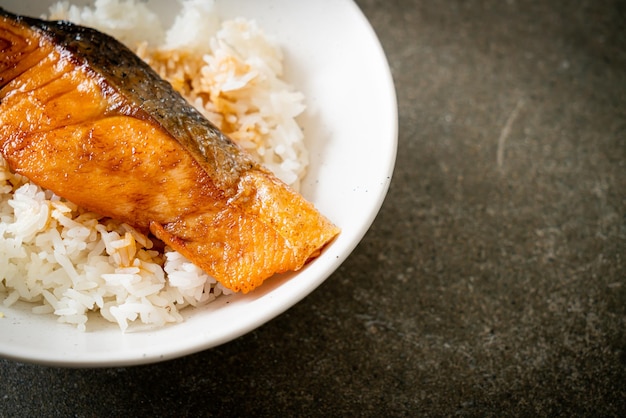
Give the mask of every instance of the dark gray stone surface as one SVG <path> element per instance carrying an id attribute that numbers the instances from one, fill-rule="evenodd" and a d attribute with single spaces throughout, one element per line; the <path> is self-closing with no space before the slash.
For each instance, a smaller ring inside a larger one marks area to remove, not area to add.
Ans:
<path id="1" fill-rule="evenodd" d="M 626 408 L 626 3 L 618 0 L 582 1 L 501 0 L 395 1 L 361 0 L 357 2 L 371 21 L 387 53 L 398 91 L 400 135 L 397 166 L 386 202 L 371 230 L 345 264 L 322 286 L 297 306 L 254 332 L 215 349 L 160 364 L 124 368 L 79 370 L 44 367 L 0 360 L 0 416 L 222 415 L 227 416 L 619 416 Z"/>

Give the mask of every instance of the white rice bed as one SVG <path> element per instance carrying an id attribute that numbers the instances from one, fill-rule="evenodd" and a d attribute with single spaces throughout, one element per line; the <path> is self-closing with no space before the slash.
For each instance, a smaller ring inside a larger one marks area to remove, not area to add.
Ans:
<path id="1" fill-rule="evenodd" d="M 0 309 L 21 301 L 31 302 L 33 313 L 57 315 L 59 322 L 71 324 L 84 331 L 90 316 L 98 315 L 126 330 L 133 324 L 141 323 L 156 326 L 182 321 L 181 308 L 206 304 L 229 291 L 178 253 L 168 248 L 158 252 L 149 237 L 130 226 L 82 209 L 10 171 L 5 161 L 0 156 Z M 92 8 L 79 8 L 64 2 L 51 7 L 49 18 L 66 19 L 93 27 L 117 37 L 135 50 L 205 115 L 287 183 L 297 189 L 308 163 L 302 132 L 295 118 L 304 111 L 303 96 L 282 80 L 282 54 L 277 44 L 252 21 L 243 19 L 220 22 L 213 3 L 190 0 L 183 3 L 181 12 L 171 28 L 163 31 L 157 16 L 138 1 L 97 0 Z M 152 40 L 152 45 L 142 41 L 146 37 Z"/>

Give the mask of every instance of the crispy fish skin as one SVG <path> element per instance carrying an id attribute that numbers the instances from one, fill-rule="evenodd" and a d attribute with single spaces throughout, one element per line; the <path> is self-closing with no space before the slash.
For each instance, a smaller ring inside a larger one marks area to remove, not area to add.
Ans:
<path id="1" fill-rule="evenodd" d="M 13 171 L 85 208 L 151 232 L 232 290 L 248 292 L 276 273 L 300 269 L 339 233 L 339 229 L 302 197 L 257 163 L 206 119 L 130 50 L 114 39 L 95 30 L 65 22 L 51 22 L 14 15 L 0 8 L 0 151 Z"/>

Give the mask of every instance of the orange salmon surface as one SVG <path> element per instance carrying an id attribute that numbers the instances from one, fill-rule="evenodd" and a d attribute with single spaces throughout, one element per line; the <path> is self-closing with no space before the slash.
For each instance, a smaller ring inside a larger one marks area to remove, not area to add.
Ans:
<path id="1" fill-rule="evenodd" d="M 121 221 L 153 234 L 233 291 L 249 292 L 276 273 L 299 270 L 341 231 L 300 195 L 278 179 L 222 133 L 130 50 L 112 38 L 95 30 L 65 22 L 53 22 L 13 15 L 0 8 L 0 152 L 14 172 L 84 208 Z"/>

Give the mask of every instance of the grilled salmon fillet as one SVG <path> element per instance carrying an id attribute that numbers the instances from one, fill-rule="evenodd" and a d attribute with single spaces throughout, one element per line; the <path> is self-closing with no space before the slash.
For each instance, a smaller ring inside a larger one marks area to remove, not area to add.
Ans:
<path id="1" fill-rule="evenodd" d="M 318 212 L 314 206 L 264 168 L 207 120 L 165 81 L 131 51 L 116 40 L 95 30 L 65 22 L 54 22 L 14 15 L 0 8 L 0 152 L 12 170 L 82 207 L 150 232 L 186 257 L 231 290 L 248 292 L 276 273 L 297 270 L 314 257 L 339 233 L 339 228 Z"/>

